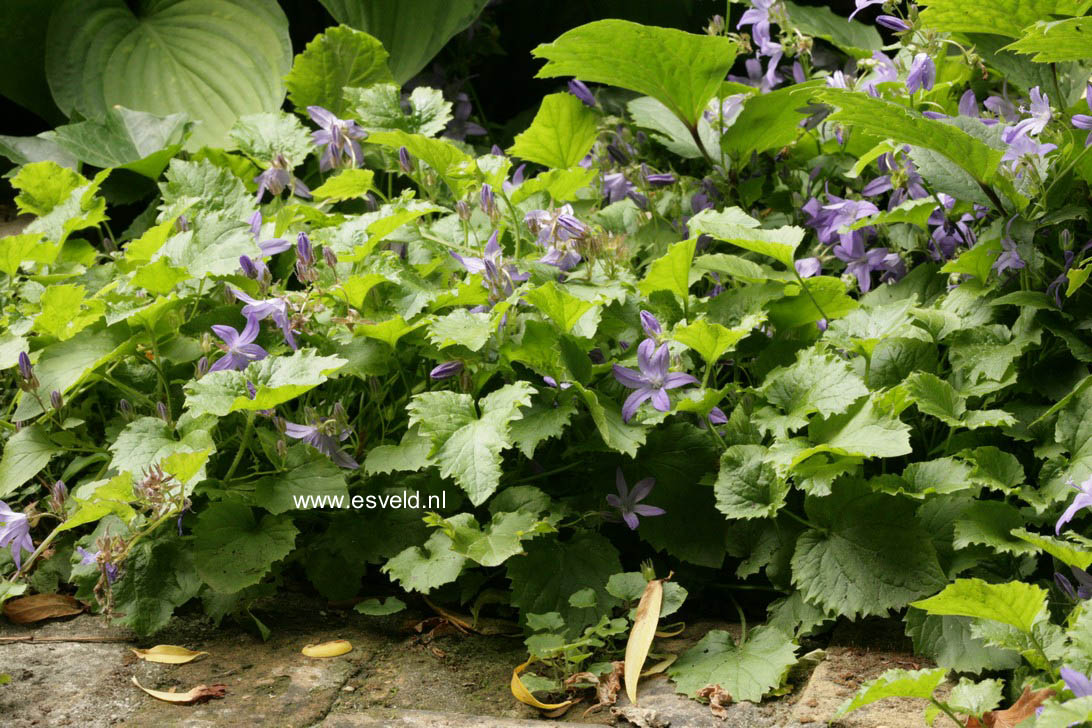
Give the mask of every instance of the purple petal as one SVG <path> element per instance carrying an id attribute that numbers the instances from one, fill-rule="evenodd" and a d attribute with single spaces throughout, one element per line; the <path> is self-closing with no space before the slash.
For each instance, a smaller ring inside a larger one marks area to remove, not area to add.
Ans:
<path id="1" fill-rule="evenodd" d="M 639 524 L 639 520 L 635 513 L 627 510 L 622 512 L 622 517 L 624 521 L 631 530 L 636 530 Z"/>
<path id="2" fill-rule="evenodd" d="M 674 372 L 666 375 L 664 379 L 664 389 L 672 389 L 692 384 L 699 384 L 698 380 L 690 374 L 678 372 Z"/>
<path id="3" fill-rule="evenodd" d="M 630 493 L 630 501 L 636 503 L 648 496 L 654 486 L 656 481 L 654 477 L 649 477 L 641 480 L 636 483 Z"/>
<path id="4" fill-rule="evenodd" d="M 628 388 L 634 389 L 638 389 L 646 386 L 646 380 L 640 373 L 632 369 L 615 364 L 612 368 L 612 372 L 619 383 Z"/>
<path id="5" fill-rule="evenodd" d="M 628 423 L 632 418 L 642 403 L 650 398 L 653 394 L 653 390 L 646 388 L 642 388 L 636 390 L 628 396 L 623 404 L 621 413 L 624 422 Z"/>
<path id="6" fill-rule="evenodd" d="M 641 516 L 656 516 L 663 515 L 667 512 L 660 507 L 644 504 L 636 504 L 632 510 Z"/>
<path id="7" fill-rule="evenodd" d="M 671 403 L 666 391 L 663 387 L 658 389 L 652 390 L 651 399 L 653 405 L 658 411 L 667 412 L 671 410 Z"/>
<path id="8" fill-rule="evenodd" d="M 624 475 L 620 467 L 616 469 L 616 489 L 622 500 L 629 500 L 629 490 L 625 480 Z"/>

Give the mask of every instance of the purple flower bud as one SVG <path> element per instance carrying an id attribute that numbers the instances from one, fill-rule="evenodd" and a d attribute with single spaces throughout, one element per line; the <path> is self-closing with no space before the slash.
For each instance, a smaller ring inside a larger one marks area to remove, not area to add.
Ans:
<path id="1" fill-rule="evenodd" d="M 60 512 L 63 511 L 64 504 L 68 495 L 68 490 L 66 485 L 63 480 L 57 480 L 53 485 L 48 487 L 50 494 L 50 504 L 54 511 Z"/>
<path id="2" fill-rule="evenodd" d="M 801 278 L 808 278 L 818 275 L 822 269 L 821 261 L 815 257 L 809 257 L 794 261 L 794 268 Z"/>
<path id="3" fill-rule="evenodd" d="M 607 145 L 607 150 L 608 154 L 613 161 L 618 164 L 621 165 L 627 164 L 629 160 L 627 155 L 615 144 L 612 143 Z"/>
<path id="4" fill-rule="evenodd" d="M 646 176 L 646 181 L 651 185 L 668 185 L 673 184 L 676 180 L 675 176 L 670 173 L 659 173 L 655 174 L 650 174 Z"/>
<path id="5" fill-rule="evenodd" d="M 660 323 L 654 315 L 647 311 L 640 311 L 640 317 L 641 325 L 647 336 L 654 339 L 658 338 L 662 333 L 662 328 Z"/>
<path id="6" fill-rule="evenodd" d="M 582 222 L 573 216 L 566 214 L 560 214 L 557 218 L 557 225 L 570 233 L 572 237 L 577 238 L 583 237 L 587 232 L 587 226 Z"/>
<path id="7" fill-rule="evenodd" d="M 493 144 L 490 151 L 490 154 L 496 156 L 505 156 L 503 149 L 496 144 Z"/>
<path id="8" fill-rule="evenodd" d="M 29 381 L 34 378 L 33 369 L 28 354 L 25 352 L 21 352 L 18 356 L 18 366 L 20 374 L 24 381 Z"/>
<path id="9" fill-rule="evenodd" d="M 315 260 L 312 245 L 307 235 L 301 232 L 298 236 L 297 241 L 297 258 L 304 266 L 309 267 L 314 264 Z"/>
<path id="10" fill-rule="evenodd" d="M 448 378 L 457 374 L 463 370 L 464 364 L 460 361 L 449 361 L 441 364 L 432 369 L 430 373 L 430 379 L 437 380 Z"/>
<path id="11" fill-rule="evenodd" d="M 587 86 L 581 80 L 573 79 L 568 82 L 568 88 L 569 92 L 576 97 L 586 105 L 590 107 L 596 107 L 596 102 L 595 97 Z"/>
<path id="12" fill-rule="evenodd" d="M 493 189 L 488 183 L 482 185 L 480 192 L 480 202 L 483 212 L 491 218 L 495 215 L 496 210 Z"/>
<path id="13" fill-rule="evenodd" d="M 327 265 L 332 268 L 336 267 L 338 260 L 336 253 L 328 246 L 324 246 L 322 250 L 324 260 Z"/>
<path id="14" fill-rule="evenodd" d="M 897 32 L 905 32 L 910 30 L 911 26 L 903 20 L 895 16 L 889 15 L 880 15 L 875 20 L 876 24 Z"/>
<path id="15" fill-rule="evenodd" d="M 166 422 L 170 424 L 170 414 L 166 406 L 163 402 L 158 402 L 156 405 L 156 410 L 159 417 Z"/>
<path id="16" fill-rule="evenodd" d="M 257 279 L 259 276 L 259 272 L 253 260 L 248 255 L 242 255 L 239 259 L 240 268 L 245 276 L 251 279 Z"/>
<path id="17" fill-rule="evenodd" d="M 56 410 L 60 410 L 63 406 L 63 398 L 61 394 L 58 390 L 53 390 L 50 395 L 50 400 L 52 407 Z"/>
<path id="18" fill-rule="evenodd" d="M 471 214 L 470 205 L 464 200 L 459 200 L 455 206 L 458 217 L 464 222 L 469 221 Z"/>
<path id="19" fill-rule="evenodd" d="M 410 155 L 406 146 L 401 146 L 398 151 L 399 165 L 403 173 L 410 174 L 413 172 L 413 168 Z"/>
<path id="20" fill-rule="evenodd" d="M 934 86 L 936 74 L 935 64 L 929 55 L 925 53 L 918 53 L 914 58 L 910 68 L 906 83 L 908 90 L 912 93 L 920 89 L 931 90 Z"/>
<path id="21" fill-rule="evenodd" d="M 129 418 L 133 416 L 134 412 L 132 406 L 128 400 L 123 398 L 118 403 L 118 407 L 119 411 L 124 417 Z"/>
<path id="22" fill-rule="evenodd" d="M 203 356 L 197 361 L 196 368 L 196 374 L 198 378 L 202 377 L 208 372 L 209 368 L 209 361 L 207 356 Z"/>
<path id="23" fill-rule="evenodd" d="M 725 31 L 725 22 L 724 17 L 718 14 L 714 14 L 710 20 L 709 24 L 706 29 L 707 34 L 715 36 L 720 35 Z"/>
<path id="24" fill-rule="evenodd" d="M 709 413 L 708 420 L 711 424 L 716 425 L 727 424 L 728 419 L 724 412 L 718 407 L 714 407 Z"/>

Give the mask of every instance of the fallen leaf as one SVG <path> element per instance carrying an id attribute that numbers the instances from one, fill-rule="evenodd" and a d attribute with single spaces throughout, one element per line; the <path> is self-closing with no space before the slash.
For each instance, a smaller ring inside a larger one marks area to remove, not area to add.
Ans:
<path id="1" fill-rule="evenodd" d="M 966 724 L 967 728 L 1014 728 L 1030 717 L 1034 715 L 1037 708 L 1046 700 L 1055 695 L 1055 691 L 1049 688 L 1045 688 L 1034 692 L 1026 685 L 1022 694 L 1012 706 L 1004 710 L 990 711 L 983 715 L 983 723 L 974 717 L 969 718 Z"/>
<path id="2" fill-rule="evenodd" d="M 626 693 L 631 703 L 637 705 L 637 687 L 642 669 L 655 635 L 661 609 L 663 590 L 663 580 L 653 579 L 648 582 L 638 604 L 634 621 L 626 646 L 624 671 Z"/>
<path id="3" fill-rule="evenodd" d="M 641 673 L 641 677 L 645 677 L 661 673 L 663 672 L 678 659 L 678 655 L 669 655 L 653 665 Z"/>
<path id="4" fill-rule="evenodd" d="M 203 655 L 210 654 L 206 652 L 195 652 L 179 646 L 169 645 L 157 645 L 149 649 L 142 649 L 130 648 L 139 658 L 151 662 L 167 664 L 183 664 L 188 663 Z"/>
<path id="5" fill-rule="evenodd" d="M 329 658 L 339 656 L 350 652 L 353 648 L 350 642 L 346 640 L 336 640 L 316 645 L 307 645 L 302 650 L 302 654 L 308 657 L 317 658 Z"/>
<path id="6" fill-rule="evenodd" d="M 611 707 L 612 716 L 623 719 L 636 728 L 671 728 L 672 722 L 670 718 L 663 718 L 657 710 L 630 705 Z"/>
<path id="7" fill-rule="evenodd" d="M 686 626 L 685 622 L 679 622 L 657 631 L 655 637 L 668 638 L 676 636 L 680 634 L 684 631 Z"/>
<path id="8" fill-rule="evenodd" d="M 4 614 L 11 621 L 17 624 L 27 624 L 47 619 L 74 615 L 82 612 L 83 608 L 72 596 L 59 594 L 37 594 L 9 600 L 4 606 Z"/>
<path id="9" fill-rule="evenodd" d="M 193 704 L 216 698 L 223 698 L 226 693 L 226 686 L 222 684 L 215 684 L 210 686 L 199 685 L 184 693 L 153 690 L 143 687 L 134 675 L 132 679 L 133 684 L 149 695 L 157 699 L 168 702 L 180 704 Z"/>
<path id="10" fill-rule="evenodd" d="M 718 684 L 716 685 L 707 685 L 699 690 L 696 695 L 700 698 L 705 698 L 710 701 L 709 705 L 713 716 L 721 720 L 727 719 L 728 715 L 727 706 L 733 702 L 733 697 Z"/>
<path id="11" fill-rule="evenodd" d="M 541 710 L 552 711 L 568 707 L 577 701 L 571 700 L 567 700 L 560 703 L 554 703 L 550 704 L 539 701 L 525 686 L 518 675 L 530 664 L 532 660 L 529 660 L 514 669 L 510 685 L 510 689 L 514 697 L 521 702 Z"/>
<path id="12" fill-rule="evenodd" d="M 566 688 L 571 688 L 575 683 L 582 682 L 591 683 L 596 689 L 597 703 L 584 710 L 583 717 L 601 708 L 614 705 L 617 700 L 617 695 L 621 688 L 621 680 L 625 667 L 623 661 L 613 661 L 612 666 L 612 671 L 601 676 L 597 676 L 589 672 L 580 672 L 566 678 L 565 683 Z"/>

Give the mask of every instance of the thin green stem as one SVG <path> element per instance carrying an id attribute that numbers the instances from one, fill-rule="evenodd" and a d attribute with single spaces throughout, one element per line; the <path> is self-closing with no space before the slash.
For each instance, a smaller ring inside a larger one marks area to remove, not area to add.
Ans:
<path id="1" fill-rule="evenodd" d="M 796 269 L 795 264 L 789 266 L 791 269 L 802 288 L 814 305 L 824 319 L 829 321 L 829 318 L 817 300 L 806 285 L 804 280 Z"/>
<path id="2" fill-rule="evenodd" d="M 940 702 L 930 696 L 930 701 L 934 706 L 940 710 L 961 728 L 963 728 L 966 724 L 957 717 L 946 704 Z"/>
<path id="3" fill-rule="evenodd" d="M 799 516 L 788 509 L 783 509 L 778 512 L 787 515 L 807 527 L 816 530 L 823 530 L 803 517 Z"/>
<path id="4" fill-rule="evenodd" d="M 225 482 L 230 481 L 232 476 L 240 463 L 243 455 L 248 449 L 249 443 L 254 431 L 254 425 L 255 413 L 253 410 L 248 412 L 246 426 L 237 452 L 235 457 L 223 479 Z"/>

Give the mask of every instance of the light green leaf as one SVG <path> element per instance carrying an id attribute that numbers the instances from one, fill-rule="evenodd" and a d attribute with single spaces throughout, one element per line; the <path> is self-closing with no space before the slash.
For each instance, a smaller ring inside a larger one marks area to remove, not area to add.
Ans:
<path id="1" fill-rule="evenodd" d="M 281 111 L 252 114 L 241 117 L 230 130 L 228 135 L 242 153 L 265 165 L 279 156 L 285 157 L 291 169 L 302 163 L 314 148 L 310 134 L 303 126 L 297 117 Z"/>
<path id="2" fill-rule="evenodd" d="M 1036 621 L 1046 608 L 1046 591 L 1037 586 L 1020 582 L 1012 582 L 1004 584 L 990 584 L 980 579 L 958 579 L 933 597 L 915 602 L 910 605 L 932 614 L 962 616 L 993 620 L 1009 625 L 1025 633 L 1030 633 Z"/>
<path id="3" fill-rule="evenodd" d="M 454 345 L 462 346 L 474 352 L 479 351 L 488 341 L 494 332 L 495 326 L 488 312 L 471 313 L 465 309 L 457 309 L 451 313 L 433 320 L 428 327 L 430 341 L 441 349 Z"/>
<path id="4" fill-rule="evenodd" d="M 1092 34 L 1092 21 L 1085 17 L 1056 21 L 1039 21 L 1032 27 L 1025 29 L 1023 37 L 1006 47 L 1007 50 L 1028 54 L 1034 54 L 1032 60 L 1039 63 L 1050 63 L 1072 61 L 1082 61 L 1092 57 L 1092 44 L 1089 39 Z"/>
<path id="5" fill-rule="evenodd" d="M 409 97 L 410 112 L 403 111 L 401 88 L 393 84 L 378 83 L 365 88 L 348 88 L 344 90 L 345 100 L 358 124 L 368 132 L 401 130 L 411 134 L 415 133 L 428 137 L 434 137 L 441 132 L 452 118 L 452 104 L 444 99 L 442 92 L 436 89 L 420 86 L 414 89 Z"/>
<path id="6" fill-rule="evenodd" d="M 677 341 L 698 352 L 707 363 L 712 364 L 718 361 L 724 354 L 733 349 L 738 342 L 750 334 L 753 327 L 729 328 L 703 318 L 699 318 L 692 323 L 682 326 L 676 326 L 672 331 L 672 337 Z"/>
<path id="7" fill-rule="evenodd" d="M 101 120 L 114 105 L 164 116 L 180 112 L 199 123 L 186 147 L 223 146 L 226 132 L 241 115 L 279 109 L 284 97 L 282 78 L 292 63 L 287 18 L 274 0 L 172 0 L 143 7 L 139 15 L 122 0 L 64 0 L 52 14 L 46 45 L 46 73 L 55 102 L 68 115 Z"/>
<path id="8" fill-rule="evenodd" d="M 944 702 L 958 712 L 979 716 L 998 707 L 1003 699 L 1004 681 L 992 679 L 975 681 L 962 677 L 959 682 L 952 690 Z"/>
<path id="9" fill-rule="evenodd" d="M 103 120 L 90 120 L 61 126 L 44 135 L 85 164 L 101 168 L 120 168 L 130 170 L 151 179 L 157 179 L 171 158 L 180 151 L 193 126 L 184 113 L 162 116 L 117 106 L 107 109 Z"/>
<path id="10" fill-rule="evenodd" d="M 552 43 L 538 46 L 532 53 L 535 57 L 547 59 L 547 64 L 538 72 L 537 77 L 575 76 L 583 80 L 613 85 L 656 98 L 683 122 L 695 128 L 708 102 L 716 93 L 735 59 L 737 45 L 725 37 L 692 34 L 673 29 L 645 26 L 622 20 L 611 19 L 593 22 L 568 31 Z"/>
<path id="11" fill-rule="evenodd" d="M 173 218 L 184 213 L 190 216 L 189 208 L 199 205 L 204 213 L 222 212 L 225 217 L 235 222 L 247 221 L 255 210 L 254 196 L 248 192 L 242 181 L 228 170 L 217 166 L 205 159 L 194 162 L 172 159 L 165 176 L 166 181 L 159 185 L 163 199 L 159 220 L 164 224 L 151 229 L 139 240 L 144 241 L 140 248 L 142 259 L 148 259 L 162 244 L 153 244 L 161 235 L 164 241 L 167 233 L 174 232 Z M 126 249 L 127 258 L 132 254 L 132 243 Z M 153 237 L 146 241 L 150 233 Z"/>
<path id="12" fill-rule="evenodd" d="M 896 413 L 888 411 L 877 396 L 873 395 L 851 407 L 847 412 L 827 418 L 814 418 L 809 422 L 808 439 L 816 445 L 801 452 L 793 459 L 795 464 L 818 452 L 831 452 L 836 454 L 863 457 L 896 457 L 908 454 L 912 451 L 909 440 L 910 430 L 909 426 L 900 421 Z"/>
<path id="13" fill-rule="evenodd" d="M 188 271 L 191 276 L 198 278 L 212 275 L 227 276 L 239 271 L 239 258 L 243 255 L 258 257 L 261 252 L 244 219 L 234 219 L 221 212 L 200 212 L 191 222 L 192 228 L 171 236 L 166 242 L 152 257 L 152 262 L 166 258 L 173 267 Z"/>
<path id="14" fill-rule="evenodd" d="M 14 200 L 20 213 L 44 216 L 66 201 L 76 189 L 88 184 L 89 180 L 72 170 L 62 167 L 51 161 L 41 161 L 22 166 L 10 181 L 11 186 L 19 191 Z"/>
<path id="15" fill-rule="evenodd" d="M 259 521 L 249 507 L 237 503 L 217 502 L 209 505 L 201 511 L 193 530 L 195 538 L 193 548 L 198 573 L 203 581 L 217 591 L 231 593 L 260 582 L 270 570 L 273 564 L 291 553 L 298 532 L 289 517 L 267 514 Z"/>
<path id="16" fill-rule="evenodd" d="M 1060 703 L 1049 702 L 1044 705 L 1042 713 L 1035 718 L 1035 728 L 1067 728 L 1074 725 L 1088 724 L 1092 719 L 1092 695 L 1068 700 Z"/>
<path id="17" fill-rule="evenodd" d="M 285 80 L 289 99 L 301 113 L 309 106 L 317 105 L 340 117 L 344 116 L 348 106 L 343 96 L 343 89 L 347 87 L 365 87 L 375 83 L 385 83 L 393 80 L 387 65 L 388 55 L 380 40 L 364 32 L 343 25 L 330 28 L 307 44 L 303 52 L 297 56 Z"/>
<path id="18" fill-rule="evenodd" d="M 172 266 L 167 258 L 159 258 L 156 262 L 141 266 L 130 281 L 131 285 L 148 291 L 154 294 L 165 295 L 174 290 L 177 284 L 191 277 L 188 272 Z"/>
<path id="19" fill-rule="evenodd" d="M 540 532 L 533 529 L 538 518 L 535 514 L 523 511 L 494 514 L 490 523 L 482 530 L 472 518 L 463 526 L 453 526 L 450 520 L 438 519 L 434 525 L 438 525 L 452 540 L 452 550 L 486 567 L 499 566 L 512 557 L 523 553 L 522 541 L 532 538 Z"/>
<path id="20" fill-rule="evenodd" d="M 920 228 L 925 229 L 929 218 L 937 207 L 936 201 L 931 198 L 915 199 L 908 200 L 893 208 L 859 220 L 845 227 L 849 230 L 856 230 L 870 226 L 888 225 L 898 223 L 906 223 L 915 225 Z"/>
<path id="21" fill-rule="evenodd" d="M 931 699 L 934 692 L 945 679 L 948 670 L 944 668 L 934 668 L 909 671 L 898 669 L 887 670 L 884 674 L 862 686 L 853 697 L 839 708 L 834 717 L 839 717 L 877 701 L 889 698 L 908 698 Z"/>
<path id="22" fill-rule="evenodd" d="M 59 251 L 59 247 L 43 242 L 41 234 L 30 233 L 0 237 L 0 270 L 10 277 L 17 275 L 22 264 L 31 262 L 33 254 L 43 248 L 48 249 L 50 259 L 43 262 L 51 262 Z"/>
<path id="23" fill-rule="evenodd" d="M 1021 37 L 1024 29 L 1053 14 L 1066 14 L 1066 10 L 1073 5 L 1070 0 L 923 0 L 920 5 L 925 6 L 920 16 L 923 25 L 946 32 L 965 32 L 994 34 L 1017 38 Z"/>
<path id="24" fill-rule="evenodd" d="M 749 632 L 747 641 L 737 645 L 731 633 L 723 630 L 711 630 L 695 645 L 682 654 L 667 670 L 678 692 L 693 696 L 706 685 L 718 685 L 731 694 L 735 700 L 758 702 L 774 688 L 780 685 L 787 671 L 796 661 L 796 644 L 779 630 L 765 626 L 760 626 Z"/>
<path id="25" fill-rule="evenodd" d="M 779 476 L 772 465 L 765 460 L 766 449 L 759 445 L 732 445 L 721 455 L 719 473 L 714 486 L 717 509 L 730 519 L 773 518 L 783 505 L 790 485 Z"/>
<path id="26" fill-rule="evenodd" d="M 367 32 L 379 39 L 390 53 L 389 66 L 395 81 L 401 86 L 419 73 L 453 36 L 470 25 L 485 7 L 487 0 L 320 0 L 333 17 L 340 22 Z"/>
<path id="27" fill-rule="evenodd" d="M 724 211 L 705 210 L 696 215 L 688 222 L 691 232 L 697 234 L 706 234 L 750 251 L 771 257 L 792 269 L 795 251 L 805 235 L 804 229 L 794 226 L 787 226 L 771 230 L 758 228 L 746 217 L 739 222 L 734 221 L 743 215 L 735 207 Z"/>
<path id="28" fill-rule="evenodd" d="M 780 368 L 769 374 L 760 390 L 767 400 L 785 412 L 784 429 L 797 429 L 807 424 L 807 415 L 817 412 L 826 418 L 844 412 L 857 400 L 869 393 L 863 381 L 855 374 L 847 361 L 838 357 L 814 348 L 801 351 L 793 365 Z"/>
<path id="29" fill-rule="evenodd" d="M 423 546 L 412 546 L 405 549 L 389 560 L 381 569 L 408 591 L 415 591 L 425 594 L 435 588 L 454 581 L 460 574 L 467 559 L 452 549 L 452 539 L 441 529 L 433 532 Z M 468 513 L 461 513 L 447 520 L 454 527 L 464 527 L 474 518 Z"/>
<path id="30" fill-rule="evenodd" d="M 1092 565 L 1092 552 L 1079 548 L 1077 544 L 1066 542 L 1054 537 L 1032 533 L 1023 528 L 1018 528 L 1011 531 L 1012 535 L 1032 545 L 1036 551 L 1045 552 L 1068 566 L 1086 570 Z"/>
<path id="31" fill-rule="evenodd" d="M 647 296 L 656 291 L 663 290 L 670 291 L 684 301 L 687 301 L 690 282 L 691 266 L 697 242 L 697 235 L 688 239 L 672 244 L 665 254 L 652 262 L 645 277 L 638 285 L 638 289 Z"/>
<path id="32" fill-rule="evenodd" d="M 801 132 L 800 123 L 810 112 L 799 110 L 804 106 L 792 95 L 802 88 L 821 85 L 820 80 L 774 90 L 767 93 L 750 95 L 744 101 L 743 108 L 728 132 L 721 138 L 721 148 L 735 160 L 749 160 L 752 153 L 780 149 L 793 143 Z"/>
<path id="33" fill-rule="evenodd" d="M 41 426 L 33 424 L 14 434 L 6 441 L 0 466 L 0 499 L 13 492 L 40 472 L 50 461 L 55 456 L 64 450 L 53 442 Z"/>
<path id="34" fill-rule="evenodd" d="M 786 0 L 784 4 L 790 25 L 805 34 L 827 40 L 840 49 L 857 58 L 869 58 L 874 51 L 880 51 L 884 44 L 879 32 L 873 27 L 854 20 L 848 20 L 824 6 L 802 6 Z"/>
<path id="35" fill-rule="evenodd" d="M 557 93 L 544 96 L 540 107 L 529 128 L 515 137 L 513 145 L 506 151 L 510 155 L 551 168 L 567 169 L 573 167 L 586 156 L 597 138 L 597 115 L 571 93 Z"/>
<path id="36" fill-rule="evenodd" d="M 63 341 L 69 339 L 101 318 L 106 308 L 101 300 L 87 300 L 85 288 L 81 285 L 66 284 L 50 286 L 42 295 L 40 301 L 41 311 L 35 320 L 34 329 Z"/>
<path id="37" fill-rule="evenodd" d="M 134 474 L 134 478 L 138 478 L 149 469 L 177 453 L 190 453 L 203 451 L 213 447 L 212 437 L 205 429 L 195 429 L 182 435 L 181 439 L 176 439 L 174 427 L 155 417 L 140 417 L 127 425 L 108 448 L 113 454 L 110 467 L 120 472 L 127 471 Z"/>
<path id="38" fill-rule="evenodd" d="M 457 195 L 461 195 L 463 190 L 468 187 L 468 180 L 459 174 L 474 161 L 451 142 L 439 139 L 433 139 L 417 134 L 410 134 L 399 131 L 378 132 L 371 134 L 366 141 L 396 150 L 404 146 L 413 157 L 429 165 L 442 177 Z"/>
<path id="39" fill-rule="evenodd" d="M 914 652 L 933 659 L 939 666 L 960 672 L 979 674 L 984 670 L 1002 670 L 1013 669 L 1021 664 L 1021 657 L 1015 652 L 986 645 L 984 641 L 971 634 L 971 619 L 966 617 L 930 615 L 915 609 L 909 609 L 904 617 L 907 635 L 913 638 Z"/>
<path id="40" fill-rule="evenodd" d="M 911 397 L 920 412 L 933 416 L 952 427 L 964 427 L 969 428 L 1011 426 L 1017 422 L 1010 413 L 1001 410 L 983 410 L 967 411 L 966 398 L 958 394 L 950 383 L 927 372 L 914 372 L 905 382 Z"/>
<path id="41" fill-rule="evenodd" d="M 578 298 L 572 295 L 553 281 L 549 282 L 523 294 L 523 298 L 548 317 L 565 334 L 570 333 L 577 323 L 595 304 Z"/>
<path id="42" fill-rule="evenodd" d="M 426 325 L 426 321 L 422 319 L 414 323 L 407 323 L 400 315 L 388 320 L 374 324 L 366 324 L 358 326 L 356 331 L 363 336 L 385 342 L 393 349 L 400 338 L 422 326 Z"/>
<path id="43" fill-rule="evenodd" d="M 398 445 L 383 445 L 370 448 L 364 464 L 364 471 L 370 475 L 390 473 L 397 471 L 416 471 L 429 467 L 434 464 L 429 455 L 432 449 L 432 441 L 421 435 L 418 429 L 415 425 L 409 428 Z"/>
<path id="44" fill-rule="evenodd" d="M 686 126 L 674 113 L 658 100 L 649 96 L 643 96 L 628 102 L 627 108 L 635 124 L 655 132 L 650 137 L 663 145 L 670 151 L 683 157 L 693 159 L 701 157 L 702 153 Z M 703 115 L 698 122 L 698 133 L 706 150 L 711 153 L 717 149 L 718 135 Z"/>
<path id="45" fill-rule="evenodd" d="M 406 605 L 404 602 L 396 597 L 388 597 L 382 600 L 373 597 L 362 601 L 358 603 L 354 606 L 354 610 L 358 613 L 373 616 L 384 616 L 397 613 L 405 609 Z"/>

